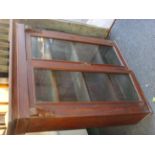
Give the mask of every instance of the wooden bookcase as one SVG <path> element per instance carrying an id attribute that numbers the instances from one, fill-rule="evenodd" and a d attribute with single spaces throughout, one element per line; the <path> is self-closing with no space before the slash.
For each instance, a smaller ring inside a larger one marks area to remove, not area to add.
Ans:
<path id="1" fill-rule="evenodd" d="M 10 106 L 10 119 L 8 131 L 8 134 L 23 134 L 27 132 L 33 132 L 55 130 L 60 130 L 82 128 L 100 127 L 116 125 L 131 124 L 136 123 L 142 119 L 151 112 L 151 110 L 142 90 L 133 72 L 127 65 L 120 51 L 115 43 L 111 41 L 97 38 L 87 37 L 53 31 L 49 31 L 33 29 L 26 29 L 23 24 L 16 24 L 13 30 L 12 45 L 12 63 L 11 78 L 12 94 Z"/>

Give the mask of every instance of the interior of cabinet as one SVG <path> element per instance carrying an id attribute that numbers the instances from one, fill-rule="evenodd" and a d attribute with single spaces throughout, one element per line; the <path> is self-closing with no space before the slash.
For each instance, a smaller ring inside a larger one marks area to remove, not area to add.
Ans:
<path id="1" fill-rule="evenodd" d="M 73 72 L 57 71 L 43 70 L 35 69 L 34 73 L 35 77 L 35 82 L 36 86 L 35 89 L 36 93 L 36 97 L 38 101 L 50 101 L 54 102 L 63 101 L 105 101 L 134 100 L 138 100 L 138 96 L 128 75 L 117 75 L 98 73 L 91 73 Z M 68 61 L 88 63 L 103 64 L 109 64 L 122 65 L 118 58 L 112 46 L 101 46 L 68 41 L 52 39 L 37 37 L 31 37 L 32 55 L 32 59 L 55 60 L 63 60 Z"/>
<path id="2" fill-rule="evenodd" d="M 41 69 L 35 69 L 34 73 L 35 81 L 35 88 L 37 101 L 49 101 L 54 102 L 59 101 L 63 102 L 64 101 L 138 101 L 139 99 L 138 95 L 131 81 L 129 76 L 125 74 L 108 74 L 100 73 L 82 72 L 84 73 L 79 72 L 57 71 L 53 71 Z"/>
<path id="3" fill-rule="evenodd" d="M 39 37 L 33 37 L 31 38 L 32 52 L 32 58 L 36 59 L 55 60 L 61 60 L 68 61 L 79 62 L 95 64 L 110 64 L 121 65 L 121 63 L 118 58 L 113 48 L 114 47 L 103 45 L 97 45 L 75 42 L 61 40 L 55 39 L 51 39 Z"/>

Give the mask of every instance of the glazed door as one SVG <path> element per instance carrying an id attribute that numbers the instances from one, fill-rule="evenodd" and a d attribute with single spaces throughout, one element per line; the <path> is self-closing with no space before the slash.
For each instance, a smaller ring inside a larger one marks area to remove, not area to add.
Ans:
<path id="1" fill-rule="evenodd" d="M 19 96 L 17 97 L 19 104 L 19 112 L 24 118 L 26 117 L 30 118 L 29 130 L 34 131 L 41 127 L 42 130 L 51 129 L 62 129 L 104 126 L 118 124 L 126 124 L 136 122 L 145 116 L 149 111 L 148 105 L 144 95 L 133 72 L 129 69 L 118 48 L 115 43 L 109 40 L 99 39 L 52 31 L 25 29 L 24 25 L 17 25 L 17 71 L 19 83 L 17 91 Z M 35 120 L 38 126 L 33 127 Z M 42 120 L 45 127 L 41 126 Z"/>

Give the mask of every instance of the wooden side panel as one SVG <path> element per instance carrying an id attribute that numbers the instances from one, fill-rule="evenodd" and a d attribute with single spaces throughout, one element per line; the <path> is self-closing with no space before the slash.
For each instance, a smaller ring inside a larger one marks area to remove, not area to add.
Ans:
<path id="1" fill-rule="evenodd" d="M 25 30 L 24 25 L 17 24 L 16 27 L 17 31 L 16 32 L 16 43 L 17 61 L 17 76 L 16 74 L 17 82 L 17 99 L 19 111 L 19 114 L 20 118 L 24 118 L 28 117 L 29 106 L 28 91 L 28 87 L 27 74 L 28 76 L 27 69 L 26 55 L 25 46 Z"/>

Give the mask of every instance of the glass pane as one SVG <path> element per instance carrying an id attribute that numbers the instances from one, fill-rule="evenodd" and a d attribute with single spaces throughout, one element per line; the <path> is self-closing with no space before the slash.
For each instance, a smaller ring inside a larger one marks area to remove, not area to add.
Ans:
<path id="1" fill-rule="evenodd" d="M 116 101 L 119 100 L 129 100 L 129 101 L 133 100 L 138 100 L 138 96 L 136 90 L 135 90 L 130 78 L 129 75 L 125 74 L 112 74 L 94 73 L 85 73 L 82 75 L 84 75 L 87 86 L 91 99 L 92 100 L 97 101 L 112 100 Z"/>
<path id="2" fill-rule="evenodd" d="M 36 96 L 37 100 L 42 101 L 58 101 L 58 94 L 54 79 L 54 77 L 53 73 L 47 70 L 35 70 L 35 86 Z"/>
<path id="3" fill-rule="evenodd" d="M 97 73 L 93 73 L 83 72 L 85 73 L 77 72 L 59 71 L 55 71 L 40 69 L 35 69 L 35 83 L 36 97 L 37 101 L 49 101 L 53 102 L 58 101 L 108 101 L 116 101 L 123 100 L 121 101 L 127 100 L 132 101 L 139 100 L 137 93 L 134 88 L 129 76 L 125 74 L 111 74 Z"/>
<path id="4" fill-rule="evenodd" d="M 37 59 L 41 59 L 60 60 L 64 60 L 78 62 L 78 61 L 83 62 L 95 64 L 110 64 L 121 65 L 121 64 L 114 50 L 111 46 L 104 46 L 89 44 L 76 42 L 66 41 L 61 40 L 35 37 L 32 37 L 32 57 Z"/>

